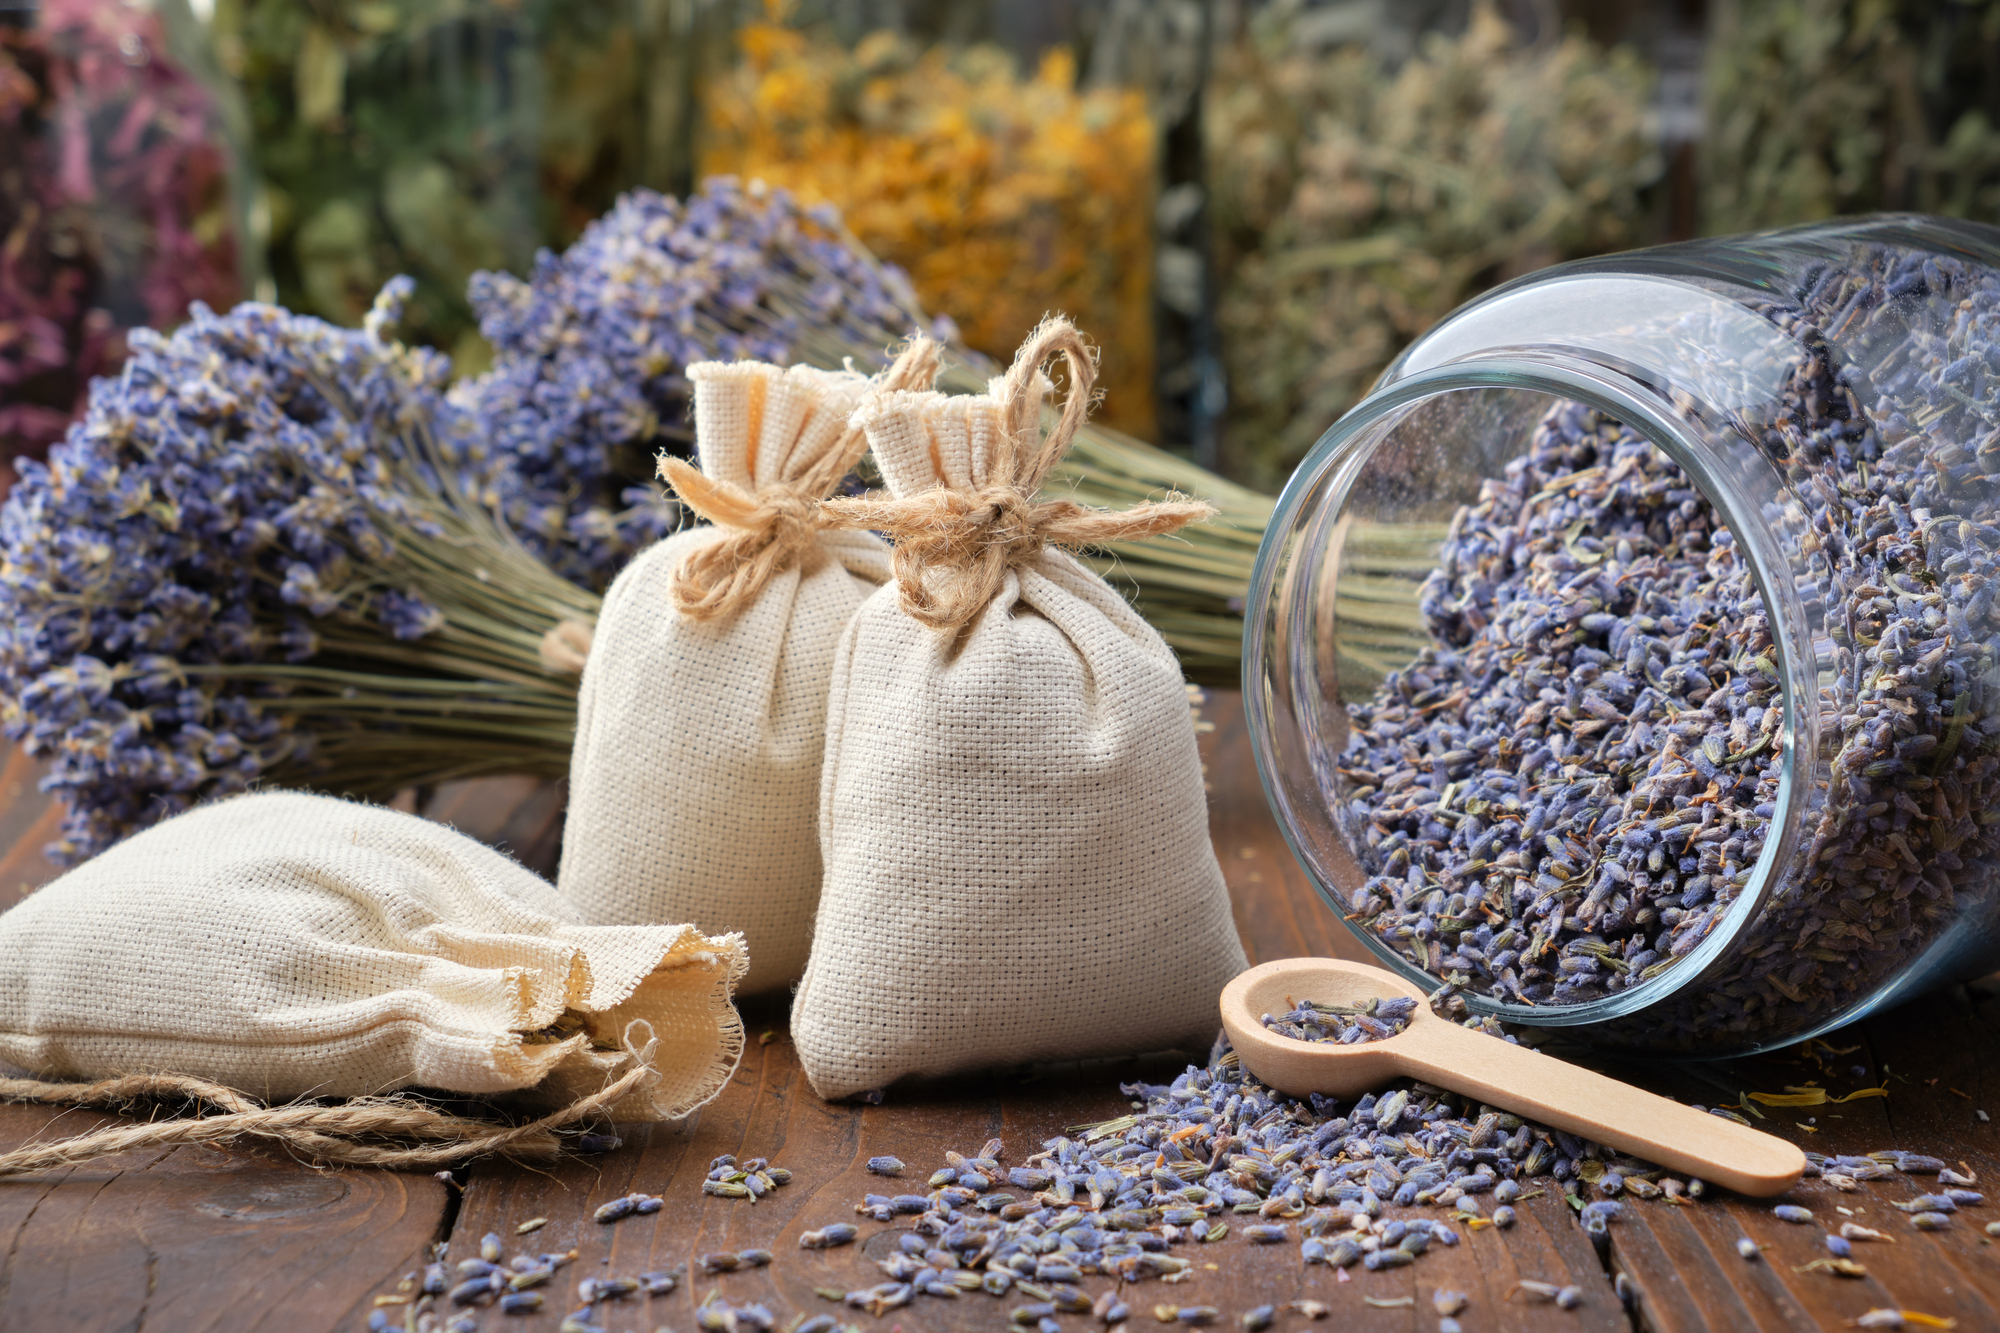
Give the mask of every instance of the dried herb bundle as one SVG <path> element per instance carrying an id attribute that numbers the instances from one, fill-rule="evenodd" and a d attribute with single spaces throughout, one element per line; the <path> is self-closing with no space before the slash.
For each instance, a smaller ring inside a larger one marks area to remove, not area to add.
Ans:
<path id="1" fill-rule="evenodd" d="M 1208 154 L 1223 282 L 1218 315 L 1230 381 L 1230 471 L 1251 484 L 1274 486 L 1406 343 L 1479 289 L 1552 262 L 1621 248 L 1636 242 L 1640 192 L 1660 171 L 1647 120 L 1652 71 L 1626 50 L 1605 51 L 1579 36 L 1527 47 L 1490 5 L 1477 5 L 1462 35 L 1431 34 L 1399 69 L 1365 47 L 1349 44 L 1318 54 L 1301 37 L 1299 4 L 1279 2 L 1258 15 L 1245 38 L 1220 54 L 1207 103 Z"/>

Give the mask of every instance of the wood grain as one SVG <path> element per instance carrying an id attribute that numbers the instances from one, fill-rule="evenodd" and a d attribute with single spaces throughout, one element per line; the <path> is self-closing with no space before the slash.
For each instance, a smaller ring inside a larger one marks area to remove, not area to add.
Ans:
<path id="1" fill-rule="evenodd" d="M 62 1173 L 0 1180 L 0 1233 L 6 1249 L 0 1264 L 0 1329 L 321 1330 L 360 1328 L 373 1292 L 391 1289 L 439 1233 L 446 1214 L 444 1186 L 430 1176 L 383 1171 L 314 1172 L 282 1157 L 255 1152 L 184 1148 L 107 1158 Z M 115 1123 L 113 1116 L 16 1105 L 0 1107 L 0 1141 L 12 1145 Z"/>

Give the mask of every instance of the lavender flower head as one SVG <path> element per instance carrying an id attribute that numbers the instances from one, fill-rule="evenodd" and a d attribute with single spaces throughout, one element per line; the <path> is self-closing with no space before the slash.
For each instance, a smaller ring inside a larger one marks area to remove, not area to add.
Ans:
<path id="1" fill-rule="evenodd" d="M 444 401 L 448 359 L 385 338 L 412 284 L 402 278 L 385 288 L 363 330 L 345 330 L 267 305 L 245 304 L 220 317 L 199 303 L 173 336 L 138 330 L 121 375 L 94 383 L 88 412 L 43 463 L 28 460 L 0 515 L 0 727 L 31 755 L 52 761 L 46 784 L 70 807 L 52 857 L 72 864 L 140 826 L 266 777 L 312 771 L 321 747 L 356 726 L 340 708 L 355 693 L 334 668 L 451 675 L 414 648 L 445 625 L 431 588 L 439 581 L 409 563 L 407 544 L 446 539 L 453 496 L 494 488 L 495 466 L 480 459 L 472 424 Z M 451 554 L 498 565 L 510 558 L 501 539 L 490 554 L 458 542 Z"/>
<path id="2" fill-rule="evenodd" d="M 631 553 L 673 528 L 678 514 L 650 481 L 658 451 L 687 452 L 685 365 L 702 360 L 742 358 L 835 365 L 858 353 L 886 360 L 890 345 L 923 327 L 949 340 L 950 321 L 926 319 L 903 273 L 870 257 L 828 207 L 803 209 L 786 192 L 715 176 L 684 204 L 646 189 L 627 194 L 561 256 L 543 251 L 528 282 L 504 273 L 477 273 L 467 295 L 496 354 L 492 371 L 453 390 L 452 397 L 504 462 L 485 497 L 529 547 L 565 576 L 585 587 L 603 588 Z"/>

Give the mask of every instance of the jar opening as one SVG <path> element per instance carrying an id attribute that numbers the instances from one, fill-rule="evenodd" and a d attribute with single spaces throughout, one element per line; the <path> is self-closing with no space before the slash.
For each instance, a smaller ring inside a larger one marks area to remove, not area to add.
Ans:
<path id="1" fill-rule="evenodd" d="M 1252 719 L 1260 747 L 1260 770 L 1296 851 L 1329 901 L 1383 960 L 1431 988 L 1456 979 L 1475 1013 L 1540 1027 L 1584 1025 L 1636 1012 L 1698 976 L 1757 905 L 1788 832 L 1794 689 L 1785 672 L 1787 627 L 1771 607 L 1758 528 L 1695 438 L 1615 387 L 1485 368 L 1423 374 L 1337 425 L 1279 502 L 1286 543 L 1260 560 L 1252 634 L 1286 653 L 1284 695 L 1257 665 L 1270 648 L 1246 642 L 1246 696 L 1253 711 L 1284 715 L 1279 731 Z"/>

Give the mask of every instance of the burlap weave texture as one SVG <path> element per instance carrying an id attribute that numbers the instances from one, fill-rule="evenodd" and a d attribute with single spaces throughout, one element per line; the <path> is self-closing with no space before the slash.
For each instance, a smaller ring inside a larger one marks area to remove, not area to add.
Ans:
<path id="1" fill-rule="evenodd" d="M 1160 636 L 1100 577 L 1063 552 L 1044 548 L 1009 565 L 986 609 L 960 634 L 930 629 L 907 613 L 893 584 L 869 596 L 842 636 L 832 674 L 819 817 L 826 872 L 810 963 L 793 1007 L 792 1035 L 815 1091 L 829 1099 L 883 1086 L 905 1075 L 939 1076 L 982 1067 L 1211 1044 L 1219 989 L 1246 965 L 1210 839 L 1195 736 L 1179 666 Z M 987 473 L 1010 414 L 993 398 L 891 392 L 857 411 L 891 494 L 902 499 L 941 486 L 965 492 L 975 511 L 1004 479 Z"/>
<path id="2" fill-rule="evenodd" d="M 659 1119 L 683 1114 L 713 1097 L 736 1066 L 744 1036 L 729 995 L 744 966 L 741 937 L 707 938 L 686 925 L 588 926 L 549 884 L 505 856 L 442 825 L 399 812 L 323 796 L 274 792 L 239 796 L 168 819 L 65 874 L 0 917 L 0 1057 L 46 1078 L 71 1079 L 165 1072 L 210 1079 L 267 1100 L 307 1096 L 360 1097 L 412 1086 L 476 1094 L 527 1092 L 533 1101 L 570 1100 L 631 1068 L 620 1042 L 635 1019 L 658 1037 L 657 1080 L 616 1104 L 622 1119 Z"/>
<path id="3" fill-rule="evenodd" d="M 583 675 L 559 885 L 591 921 L 607 924 L 688 921 L 702 929 L 742 931 L 751 953 L 746 993 L 788 985 L 803 970 L 822 873 L 815 828 L 828 680 L 839 635 L 864 596 L 889 577 L 889 549 L 864 532 L 790 532 L 802 546 L 739 611 L 700 619 L 675 609 L 675 577 L 694 553 L 732 539 L 727 527 L 702 527 L 674 535 L 644 552 L 618 578 L 607 595 Z M 870 382 L 857 375 L 747 363 L 690 366 L 698 454 L 703 474 L 751 493 L 809 500 L 782 489 L 813 472 L 843 443 L 851 410 Z"/>

